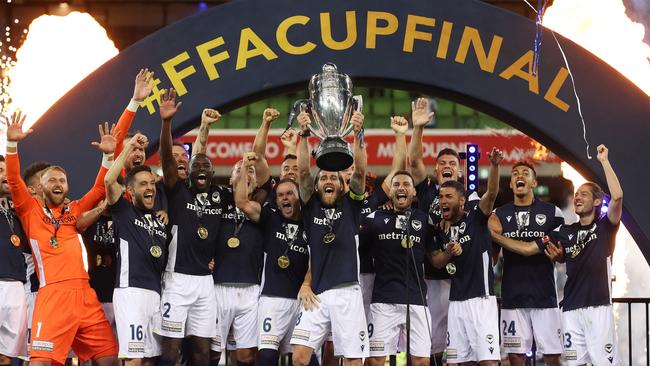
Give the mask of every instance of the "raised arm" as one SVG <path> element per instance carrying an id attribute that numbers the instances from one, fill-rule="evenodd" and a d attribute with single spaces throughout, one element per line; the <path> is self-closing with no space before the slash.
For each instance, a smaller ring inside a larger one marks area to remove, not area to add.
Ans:
<path id="1" fill-rule="evenodd" d="M 20 215 L 28 210 L 32 197 L 25 183 L 20 176 L 20 164 L 16 145 L 34 130 L 30 129 L 23 132 L 23 126 L 26 116 L 19 111 L 17 111 L 12 114 L 11 118 L 7 120 L 7 128 L 6 135 L 7 139 L 6 160 L 6 169 L 7 179 L 10 189 L 12 199 L 16 212 Z"/>
<path id="2" fill-rule="evenodd" d="M 154 86 L 152 81 L 153 79 L 154 73 L 145 68 L 140 70 L 136 76 L 134 90 L 132 98 L 117 123 L 116 130 L 121 132 L 118 138 L 116 148 L 114 153 L 116 156 L 120 154 L 123 148 L 123 140 L 130 128 L 135 115 L 140 105 L 150 94 Z"/>
<path id="3" fill-rule="evenodd" d="M 424 127 L 430 122 L 434 115 L 434 113 L 429 111 L 429 103 L 427 98 L 418 98 L 416 102 L 412 102 L 412 113 L 413 131 L 410 143 L 409 152 L 411 173 L 414 179 L 414 182 L 416 186 L 426 179 L 426 169 L 423 160 L 423 147 L 422 140 Z"/>
<path id="4" fill-rule="evenodd" d="M 285 149 L 283 156 L 290 155 L 297 155 L 297 149 L 298 133 L 293 129 L 289 127 L 281 136 L 281 141 Z"/>
<path id="5" fill-rule="evenodd" d="M 254 152 L 249 152 L 244 155 L 242 164 L 240 170 L 239 178 L 234 182 L 235 186 L 234 195 L 236 207 L 243 211 L 250 220 L 256 223 L 260 221 L 261 207 L 260 203 L 249 199 L 248 190 L 249 179 L 248 175 L 248 171 L 251 166 L 255 166 L 255 161 L 258 155 Z"/>
<path id="6" fill-rule="evenodd" d="M 601 164 L 605 173 L 606 180 L 610 194 L 610 200 L 607 213 L 607 216 L 610 222 L 615 225 L 620 222 L 622 215 L 622 210 L 623 192 L 618 179 L 608 158 L 608 148 L 604 145 L 600 144 L 597 148 L 598 153 L 597 157 Z"/>
<path id="7" fill-rule="evenodd" d="M 367 154 L 365 146 L 362 145 L 363 141 L 358 137 L 363 128 L 364 115 L 360 112 L 354 112 L 354 113 L 351 119 L 351 124 L 353 125 L 354 141 L 353 153 L 354 155 L 354 172 L 350 180 L 350 189 L 351 193 L 362 196 L 365 192 L 365 181 L 367 165 Z"/>
<path id="8" fill-rule="evenodd" d="M 390 187 L 390 183 L 394 174 L 399 171 L 406 170 L 406 152 L 407 148 L 406 139 L 406 133 L 408 130 L 408 122 L 404 117 L 396 116 L 390 119 L 391 128 L 395 134 L 395 145 L 392 163 L 391 170 L 382 183 L 382 188 L 387 193 Z"/>
<path id="9" fill-rule="evenodd" d="M 114 151 L 116 147 L 118 135 L 121 133 L 116 130 L 114 123 L 110 130 L 108 123 L 104 123 L 105 126 L 99 125 L 100 142 L 92 142 L 91 144 L 99 149 L 103 154 L 102 163 L 93 186 L 78 202 L 81 213 L 90 210 L 98 205 L 101 200 L 105 198 L 106 191 L 104 183 L 105 174 L 112 166 L 114 158 Z"/>
<path id="10" fill-rule="evenodd" d="M 170 89 L 161 94 L 160 108 L 160 115 L 162 120 L 162 124 L 160 140 L 160 154 L 163 173 L 163 181 L 166 187 L 169 188 L 173 187 L 176 183 L 178 179 L 177 165 L 172 153 L 172 144 L 171 121 L 178 111 L 182 103 L 183 102 L 176 102 L 176 92 L 172 87 Z"/>
<path id="11" fill-rule="evenodd" d="M 253 152 L 257 154 L 257 158 L 255 161 L 256 176 L 258 184 L 263 184 L 270 179 L 270 169 L 267 161 L 265 157 L 268 135 L 269 130 L 272 123 L 274 121 L 279 117 L 279 112 L 273 108 L 266 108 L 263 113 L 261 125 L 256 135 L 253 146 Z"/>
<path id="12" fill-rule="evenodd" d="M 202 113 L 201 123 L 198 134 L 192 148 L 192 155 L 201 154 L 205 154 L 207 147 L 207 141 L 211 125 L 219 120 L 221 116 L 217 110 L 211 109 L 204 109 Z"/>
<path id="13" fill-rule="evenodd" d="M 488 227 L 492 233 L 502 234 L 503 228 L 501 222 L 496 214 L 491 214 L 488 220 Z M 502 247 L 493 241 L 493 264 L 496 264 L 498 261 L 499 255 Z"/>
<path id="14" fill-rule="evenodd" d="M 503 158 L 503 153 L 494 147 L 488 155 L 490 162 L 490 169 L 488 179 L 487 191 L 480 200 L 479 207 L 486 216 L 492 212 L 499 190 L 499 165 Z"/>
<path id="15" fill-rule="evenodd" d="M 300 194 L 302 201 L 306 203 L 311 197 L 314 192 L 314 182 L 310 170 L 310 158 L 308 149 L 308 142 L 309 130 L 307 126 L 310 124 L 310 119 L 307 113 L 301 112 L 297 119 L 300 125 L 301 130 L 300 135 L 301 137 L 298 144 L 297 156 L 297 160 L 299 172 L 299 182 Z"/>
<path id="16" fill-rule="evenodd" d="M 133 150 L 137 148 L 145 149 L 148 143 L 146 136 L 138 133 L 132 137 L 120 155 L 115 160 L 113 164 L 104 177 L 104 183 L 106 190 L 106 198 L 108 205 L 112 205 L 116 203 L 123 194 L 123 188 L 117 181 L 118 177 L 123 169 L 126 160 Z"/>

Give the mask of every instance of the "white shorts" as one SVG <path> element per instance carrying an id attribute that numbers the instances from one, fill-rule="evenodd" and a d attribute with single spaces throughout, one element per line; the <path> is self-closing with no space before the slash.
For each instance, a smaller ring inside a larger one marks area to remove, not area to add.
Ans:
<path id="1" fill-rule="evenodd" d="M 450 301 L 448 317 L 448 345 L 446 350 L 448 363 L 460 363 L 473 361 L 500 360 L 498 312 L 496 297 L 491 296 L 468 299 L 463 301 Z"/>
<path id="2" fill-rule="evenodd" d="M 449 298 L 451 283 L 451 279 L 437 280 L 425 280 L 427 287 L 427 303 L 429 311 L 431 315 L 431 354 L 436 354 L 441 353 L 447 348 L 447 322 L 449 306 Z"/>
<path id="3" fill-rule="evenodd" d="M 567 365 L 580 365 L 590 363 L 595 366 L 608 365 L 618 365 L 617 344 L 612 305 L 605 305 L 603 306 L 590 307 L 567 311 L 562 313 L 562 322 L 564 334 L 564 355 Z"/>
<path id="4" fill-rule="evenodd" d="M 213 285 L 217 308 L 217 335 L 211 339 L 211 350 L 221 353 L 224 349 L 224 345 L 222 340 L 227 339 L 231 329 L 237 349 L 257 348 L 258 344 L 258 319 L 259 285 L 243 284 L 234 284 L 230 285 L 218 284 Z"/>
<path id="5" fill-rule="evenodd" d="M 364 312 L 361 289 L 358 283 L 328 290 L 318 295 L 320 302 L 319 306 L 316 310 L 306 311 L 302 306 L 291 339 L 291 344 L 303 345 L 315 350 L 320 348 L 331 330 L 333 339 L 335 354 L 348 358 L 364 358 L 369 356 L 369 343 L 367 333 L 367 325 Z"/>
<path id="6" fill-rule="evenodd" d="M 119 348 L 118 359 L 138 359 L 155 357 L 161 355 L 161 337 L 153 332 L 159 328 L 161 319 L 160 306 L 160 296 L 156 291 L 132 287 L 126 288 L 115 288 L 113 295 L 113 306 L 118 337 Z"/>
<path id="7" fill-rule="evenodd" d="M 290 299 L 278 297 L 263 296 L 260 296 L 258 314 L 258 332 L 259 336 L 258 343 L 258 349 L 267 349 L 280 350 L 280 354 L 286 354 L 291 352 L 290 340 L 300 309 L 300 302 L 296 299 Z"/>
<path id="8" fill-rule="evenodd" d="M 371 317 L 370 305 L 371 307 L 372 294 L 374 286 L 375 274 L 373 273 L 362 273 L 359 277 L 359 283 L 361 288 L 363 300 L 364 310 L 366 316 L 366 320 L 370 323 L 371 322 L 370 315 Z"/>
<path id="9" fill-rule="evenodd" d="M 0 281 L 0 354 L 11 358 L 26 355 L 27 335 L 27 322 L 28 314 L 24 286 L 22 282 L 18 281 Z"/>
<path id="10" fill-rule="evenodd" d="M 405 340 L 406 326 L 406 305 L 400 304 L 371 303 L 372 323 L 368 323 L 369 337 L 370 357 L 387 356 L 396 354 L 399 348 L 400 338 L 404 344 L 401 348 L 406 349 Z M 429 323 L 430 315 L 427 307 L 420 305 L 410 305 L 411 343 L 410 351 L 412 355 L 416 357 L 430 357 L 431 342 L 429 331 Z"/>
<path id="11" fill-rule="evenodd" d="M 192 335 L 197 337 L 210 338 L 216 336 L 216 325 L 217 312 L 214 294 L 214 283 L 211 275 L 199 276 L 170 272 L 165 272 L 163 279 L 163 284 L 161 304 L 162 322 L 160 330 L 156 331 L 159 335 L 172 338 L 181 338 Z"/>
<path id="12" fill-rule="evenodd" d="M 19 358 L 25 361 L 29 361 L 29 355 L 31 335 L 31 331 L 35 300 L 36 298 L 37 292 L 27 292 L 25 293 L 27 308 L 27 322 L 26 345 L 24 349 L 25 351 Z"/>
<path id="13" fill-rule="evenodd" d="M 546 355 L 558 355 L 562 354 L 562 335 L 560 313 L 559 308 L 526 308 L 524 309 L 502 309 L 500 329 L 502 333 L 501 342 L 501 347 L 504 352 L 516 354 L 524 354 L 531 351 L 534 339 L 537 347 L 537 351 Z"/>

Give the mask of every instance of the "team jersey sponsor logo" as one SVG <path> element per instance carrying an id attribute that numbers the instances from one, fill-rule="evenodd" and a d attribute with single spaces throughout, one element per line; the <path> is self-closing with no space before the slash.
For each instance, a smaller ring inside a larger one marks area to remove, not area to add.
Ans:
<path id="1" fill-rule="evenodd" d="M 570 361 L 576 361 L 577 359 L 577 351 L 575 350 L 566 350 L 564 354 L 565 358 L 565 360 Z"/>
<path id="2" fill-rule="evenodd" d="M 402 233 L 391 232 L 389 233 L 384 233 L 378 234 L 378 240 L 400 240 L 405 239 L 406 235 Z M 420 243 L 422 239 L 418 236 L 414 235 L 409 235 L 409 239 L 414 242 L 416 243 Z"/>
<path id="3" fill-rule="evenodd" d="M 371 340 L 369 343 L 369 350 L 372 352 L 383 352 L 385 349 L 385 342 L 380 340 Z"/>
<path id="4" fill-rule="evenodd" d="M 295 329 L 292 335 L 292 338 L 295 339 L 306 341 L 309 341 L 310 339 L 310 332 L 306 330 L 299 329 Z"/>
<path id="5" fill-rule="evenodd" d="M 526 230 L 521 232 L 513 231 L 503 232 L 503 236 L 510 238 L 520 239 L 531 238 L 529 239 L 536 238 L 541 238 L 545 236 L 545 232 L 541 231 L 538 231 Z"/>
<path id="6" fill-rule="evenodd" d="M 536 214 L 535 219 L 536 223 L 540 226 L 544 225 L 546 222 L 546 215 L 544 214 Z"/>
<path id="7" fill-rule="evenodd" d="M 598 239 L 597 238 L 596 230 L 597 226 L 595 223 L 590 229 L 586 230 L 579 230 L 576 237 L 576 243 L 570 246 L 565 248 L 565 254 L 569 255 L 572 258 L 576 258 L 587 245 L 594 240 Z M 573 236 L 571 234 L 569 237 L 571 241 Z"/>
<path id="8" fill-rule="evenodd" d="M 186 207 L 186 209 L 193 211 L 202 211 L 203 214 L 210 215 L 221 215 L 223 209 L 219 208 L 211 208 L 205 207 L 201 210 L 201 208 L 194 204 L 189 202 L 187 202 Z"/>
<path id="9" fill-rule="evenodd" d="M 176 332 L 180 333 L 183 331 L 182 322 L 177 322 L 166 320 L 163 319 L 162 322 L 161 326 L 162 330 L 172 332 Z"/>
<path id="10" fill-rule="evenodd" d="M 327 219 L 323 218 L 314 217 L 314 221 L 313 219 L 314 224 L 318 225 L 322 225 L 323 226 L 328 224 L 326 224 L 326 220 Z M 338 212 L 332 213 L 333 216 L 332 221 L 334 221 L 338 219 L 342 216 L 342 212 L 340 211 Z M 334 210 L 332 209 L 327 209 L 330 210 Z"/>
<path id="11" fill-rule="evenodd" d="M 521 337 L 515 336 L 504 336 L 503 339 L 503 347 L 506 348 L 521 348 Z"/>
<path id="12" fill-rule="evenodd" d="M 128 342 L 128 352 L 137 353 L 144 353 L 145 351 L 145 347 L 144 342 Z"/>
<path id="13" fill-rule="evenodd" d="M 140 218 L 134 218 L 134 225 L 142 228 L 146 230 L 152 229 L 155 234 L 167 240 L 167 234 L 164 229 L 164 225 L 156 218 L 152 218 L 151 214 L 145 214 L 145 220 L 147 221 L 146 225 Z"/>
<path id="14" fill-rule="evenodd" d="M 33 340 L 31 343 L 31 350 L 45 351 L 49 352 L 53 352 L 54 350 L 54 343 L 50 341 L 37 340 Z"/>

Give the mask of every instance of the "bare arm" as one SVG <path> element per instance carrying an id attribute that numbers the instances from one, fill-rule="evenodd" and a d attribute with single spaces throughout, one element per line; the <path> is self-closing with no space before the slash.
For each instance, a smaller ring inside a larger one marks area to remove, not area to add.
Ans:
<path id="1" fill-rule="evenodd" d="M 258 186 L 267 182 L 270 178 L 270 169 L 267 161 L 265 157 L 268 135 L 269 130 L 272 123 L 275 120 L 279 117 L 279 113 L 276 109 L 270 108 L 265 108 L 261 125 L 256 135 L 253 145 L 253 152 L 258 156 L 255 160 L 255 167 Z"/>
<path id="2" fill-rule="evenodd" d="M 434 115 L 434 113 L 429 111 L 429 103 L 427 98 L 418 98 L 416 102 L 412 102 L 412 113 L 413 131 L 409 149 L 410 164 L 411 172 L 416 186 L 426 179 L 426 169 L 423 160 L 423 147 L 422 140 L 424 127 L 430 122 Z"/>
<path id="3" fill-rule="evenodd" d="M 249 178 L 247 173 L 249 168 L 255 164 L 256 156 L 256 152 L 249 152 L 244 155 L 239 178 L 235 183 L 234 195 L 236 207 L 243 211 L 250 220 L 256 223 L 260 221 L 261 207 L 260 203 L 250 200 L 248 194 L 248 190 Z"/>
<path id="4" fill-rule="evenodd" d="M 499 219 L 496 214 L 491 214 L 488 220 L 488 227 L 492 233 L 501 234 L 503 230 L 502 225 Z M 496 264 L 498 261 L 499 255 L 502 247 L 498 245 L 493 242 L 493 264 Z"/>
<path id="5" fill-rule="evenodd" d="M 535 241 L 525 242 L 505 237 L 499 233 L 492 231 L 492 236 L 494 241 L 504 248 L 509 250 L 515 253 L 525 256 L 530 256 L 535 255 L 541 253 L 540 249 Z"/>
<path id="6" fill-rule="evenodd" d="M 136 147 L 144 149 L 148 143 L 146 136 L 138 133 L 132 137 L 106 174 L 104 178 L 104 183 L 106 191 L 106 198 L 108 205 L 112 205 L 116 203 L 123 194 L 123 188 L 117 181 L 118 177 L 123 169 L 126 160 L 129 155 Z"/>
<path id="7" fill-rule="evenodd" d="M 159 107 L 162 123 L 160 142 L 160 151 L 161 163 L 163 171 L 163 181 L 166 187 L 170 188 L 174 186 L 178 180 L 177 164 L 172 154 L 172 144 L 171 121 L 178 111 L 182 103 L 182 102 L 176 103 L 176 92 L 172 87 L 161 95 L 160 109 Z"/>
<path id="8" fill-rule="evenodd" d="M 498 194 L 499 188 L 499 165 L 503 158 L 502 152 L 494 147 L 488 155 L 491 164 L 488 179 L 487 191 L 480 200 L 479 207 L 486 216 L 490 214 L 494 208 L 494 204 Z"/>
<path id="9" fill-rule="evenodd" d="M 300 194 L 302 201 L 306 203 L 311 197 L 314 192 L 314 185 L 313 178 L 310 171 L 310 158 L 308 148 L 308 126 L 310 122 L 309 116 L 305 112 L 301 112 L 298 116 L 298 121 L 300 124 L 302 134 L 298 144 L 297 159 L 299 174 L 299 182 Z"/>
<path id="10" fill-rule="evenodd" d="M 319 307 L 320 300 L 314 293 L 311 287 L 312 284 L 311 259 L 310 257 L 308 264 L 308 269 L 305 275 L 303 283 L 300 288 L 298 296 L 299 301 L 301 302 L 304 308 L 308 311 L 315 309 Z"/>
<path id="11" fill-rule="evenodd" d="M 408 130 L 408 122 L 404 117 L 396 116 L 391 118 L 391 127 L 395 134 L 395 146 L 391 169 L 391 170 L 382 183 L 382 187 L 386 193 L 389 188 L 392 177 L 397 172 L 406 169 L 406 152 L 407 148 L 406 139 L 406 133 Z"/>
<path id="12" fill-rule="evenodd" d="M 597 158 L 602 164 L 610 194 L 610 200 L 607 213 L 608 218 L 611 223 L 615 225 L 621 221 L 623 204 L 622 206 L 623 196 L 623 192 L 618 179 L 608 158 L 608 150 L 606 146 L 601 144 L 597 148 L 598 153 Z"/>
<path id="13" fill-rule="evenodd" d="M 101 216 L 102 212 L 106 209 L 107 205 L 107 200 L 102 200 L 96 207 L 88 211 L 82 213 L 77 220 L 76 225 L 77 230 L 81 233 L 85 232 L 91 225 L 98 221 Z"/>
<path id="14" fill-rule="evenodd" d="M 354 146 L 353 150 L 354 156 L 354 172 L 350 179 L 350 190 L 353 194 L 362 195 L 365 193 L 365 180 L 367 164 L 367 153 L 364 145 L 362 147 L 362 141 L 358 138 L 357 134 L 363 127 L 363 123 L 364 117 L 362 113 L 358 112 L 354 112 L 351 121 L 353 125 L 353 131 L 355 135 Z"/>
<path id="15" fill-rule="evenodd" d="M 462 248 L 459 242 L 453 242 L 448 244 L 444 250 L 436 250 L 429 254 L 429 258 L 433 266 L 439 269 L 441 269 L 447 265 L 451 260 L 454 256 L 458 256 L 462 254 Z"/>
<path id="16" fill-rule="evenodd" d="M 220 119 L 221 115 L 217 110 L 209 109 L 204 109 L 202 113 L 201 123 L 199 128 L 199 132 L 193 145 L 192 150 L 192 155 L 201 154 L 205 154 L 207 147 L 207 141 L 212 123 L 216 122 Z"/>

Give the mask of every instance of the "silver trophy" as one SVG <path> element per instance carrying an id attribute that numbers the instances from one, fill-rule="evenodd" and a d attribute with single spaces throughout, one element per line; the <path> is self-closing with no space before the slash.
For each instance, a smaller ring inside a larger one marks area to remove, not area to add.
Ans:
<path id="1" fill-rule="evenodd" d="M 309 125 L 310 131 L 322 141 L 314 153 L 318 168 L 329 171 L 341 171 L 351 166 L 353 162 L 353 155 L 349 145 L 344 138 L 354 129 L 350 122 L 353 112 L 362 110 L 362 96 L 352 96 L 352 81 L 348 75 L 338 72 L 336 65 L 332 63 L 326 63 L 322 68 L 322 72 L 312 76 L 308 88 L 310 98 L 295 101 L 289 115 L 289 125 L 291 125 L 294 117 L 300 111 L 304 111 L 310 114 L 311 119 L 316 123 L 317 127 Z"/>

